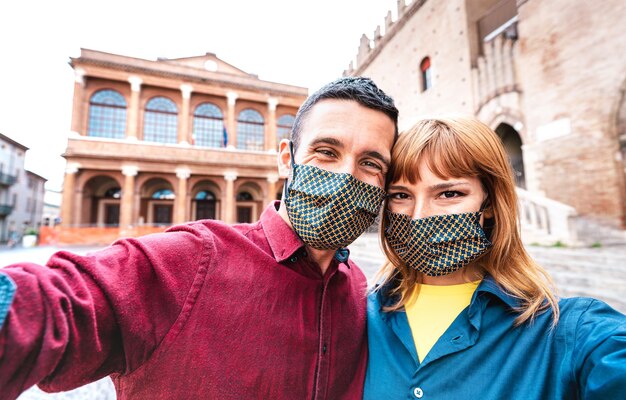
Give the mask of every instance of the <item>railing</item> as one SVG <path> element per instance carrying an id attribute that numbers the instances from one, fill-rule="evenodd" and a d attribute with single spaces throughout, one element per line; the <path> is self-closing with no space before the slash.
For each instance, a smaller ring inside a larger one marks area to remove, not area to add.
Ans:
<path id="1" fill-rule="evenodd" d="M 0 216 L 5 216 L 10 215 L 13 209 L 13 206 L 9 205 L 0 205 Z"/>
<path id="2" fill-rule="evenodd" d="M 568 245 L 574 245 L 578 244 L 575 222 L 577 214 L 574 208 L 565 204 L 543 197 L 520 188 L 516 188 L 520 209 L 520 220 L 523 238 L 525 242 L 534 242 L 542 244 L 554 244 L 558 242 Z"/>
<path id="3" fill-rule="evenodd" d="M 495 36 L 488 37 L 483 44 L 484 55 L 478 57 L 475 67 L 472 68 L 472 75 L 474 82 L 474 99 L 478 110 L 484 105 L 494 98 L 505 93 L 514 92 L 518 90 L 515 74 L 514 63 L 515 65 L 514 51 L 517 40 L 517 24 L 516 20 L 512 20 L 511 24 L 507 26 L 502 31 L 497 31 Z"/>
<path id="4" fill-rule="evenodd" d="M 17 178 L 16 176 L 15 176 L 0 172 L 0 185 L 8 186 L 12 185 L 16 182 Z"/>

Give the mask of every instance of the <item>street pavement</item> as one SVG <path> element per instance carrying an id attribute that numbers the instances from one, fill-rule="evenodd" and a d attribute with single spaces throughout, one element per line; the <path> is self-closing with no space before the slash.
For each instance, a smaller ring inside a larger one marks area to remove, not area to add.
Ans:
<path id="1" fill-rule="evenodd" d="M 621 312 L 626 314 L 626 246 L 619 246 L 596 248 L 574 248 L 529 246 L 527 249 L 532 257 L 551 274 L 559 290 L 559 294 L 564 297 L 579 296 L 588 296 L 602 300 Z M 73 391 L 56 394 L 46 394 L 35 387 L 20 396 L 18 400 L 79 400 L 115 400 L 115 393 L 110 379 L 106 378 Z M 350 246 L 352 259 L 361 267 L 371 286 L 375 275 L 384 260 L 376 234 L 366 233 Z M 76 247 L 60 248 L 50 246 L 27 249 L 0 247 L 0 267 L 19 262 L 25 261 L 44 264 L 51 254 L 59 250 L 67 250 L 81 254 L 97 250 L 97 247 Z"/>

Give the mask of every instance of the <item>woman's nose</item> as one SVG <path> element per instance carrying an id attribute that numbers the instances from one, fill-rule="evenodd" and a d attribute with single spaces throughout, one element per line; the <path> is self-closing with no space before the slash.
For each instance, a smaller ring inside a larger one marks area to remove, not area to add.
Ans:
<path id="1" fill-rule="evenodd" d="M 412 218 L 414 219 L 418 219 L 423 218 L 430 216 L 430 210 L 428 206 L 424 202 L 420 201 L 416 201 L 414 206 Z"/>

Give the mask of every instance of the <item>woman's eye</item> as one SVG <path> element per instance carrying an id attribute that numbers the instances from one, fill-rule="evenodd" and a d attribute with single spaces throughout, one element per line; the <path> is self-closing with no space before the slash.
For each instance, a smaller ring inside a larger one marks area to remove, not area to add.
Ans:
<path id="1" fill-rule="evenodd" d="M 441 194 L 441 197 L 446 198 L 452 198 L 460 196 L 463 194 L 457 191 L 446 191 Z"/>
<path id="2" fill-rule="evenodd" d="M 408 195 L 405 193 L 398 192 L 400 193 L 392 193 L 388 194 L 388 198 L 391 199 L 397 200 L 406 199 L 408 198 Z"/>

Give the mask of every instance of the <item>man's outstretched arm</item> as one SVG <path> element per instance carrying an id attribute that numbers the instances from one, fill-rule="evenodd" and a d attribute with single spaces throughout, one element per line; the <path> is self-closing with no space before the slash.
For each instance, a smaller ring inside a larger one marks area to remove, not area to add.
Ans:
<path id="1" fill-rule="evenodd" d="M 0 269 L 15 285 L 15 295 L 3 325 L 0 329 L 0 399 L 12 399 L 31 386 L 37 384 L 49 391 L 67 390 L 82 385 L 113 373 L 127 373 L 133 371 L 149 358 L 175 323 L 184 323 L 183 319 L 177 320 L 186 302 L 193 301 L 191 288 L 200 271 L 206 272 L 212 242 L 205 229 L 182 226 L 167 233 L 147 236 L 143 238 L 122 240 L 103 250 L 82 257 L 65 251 L 56 253 L 44 267 L 29 263 L 16 264 Z"/>

